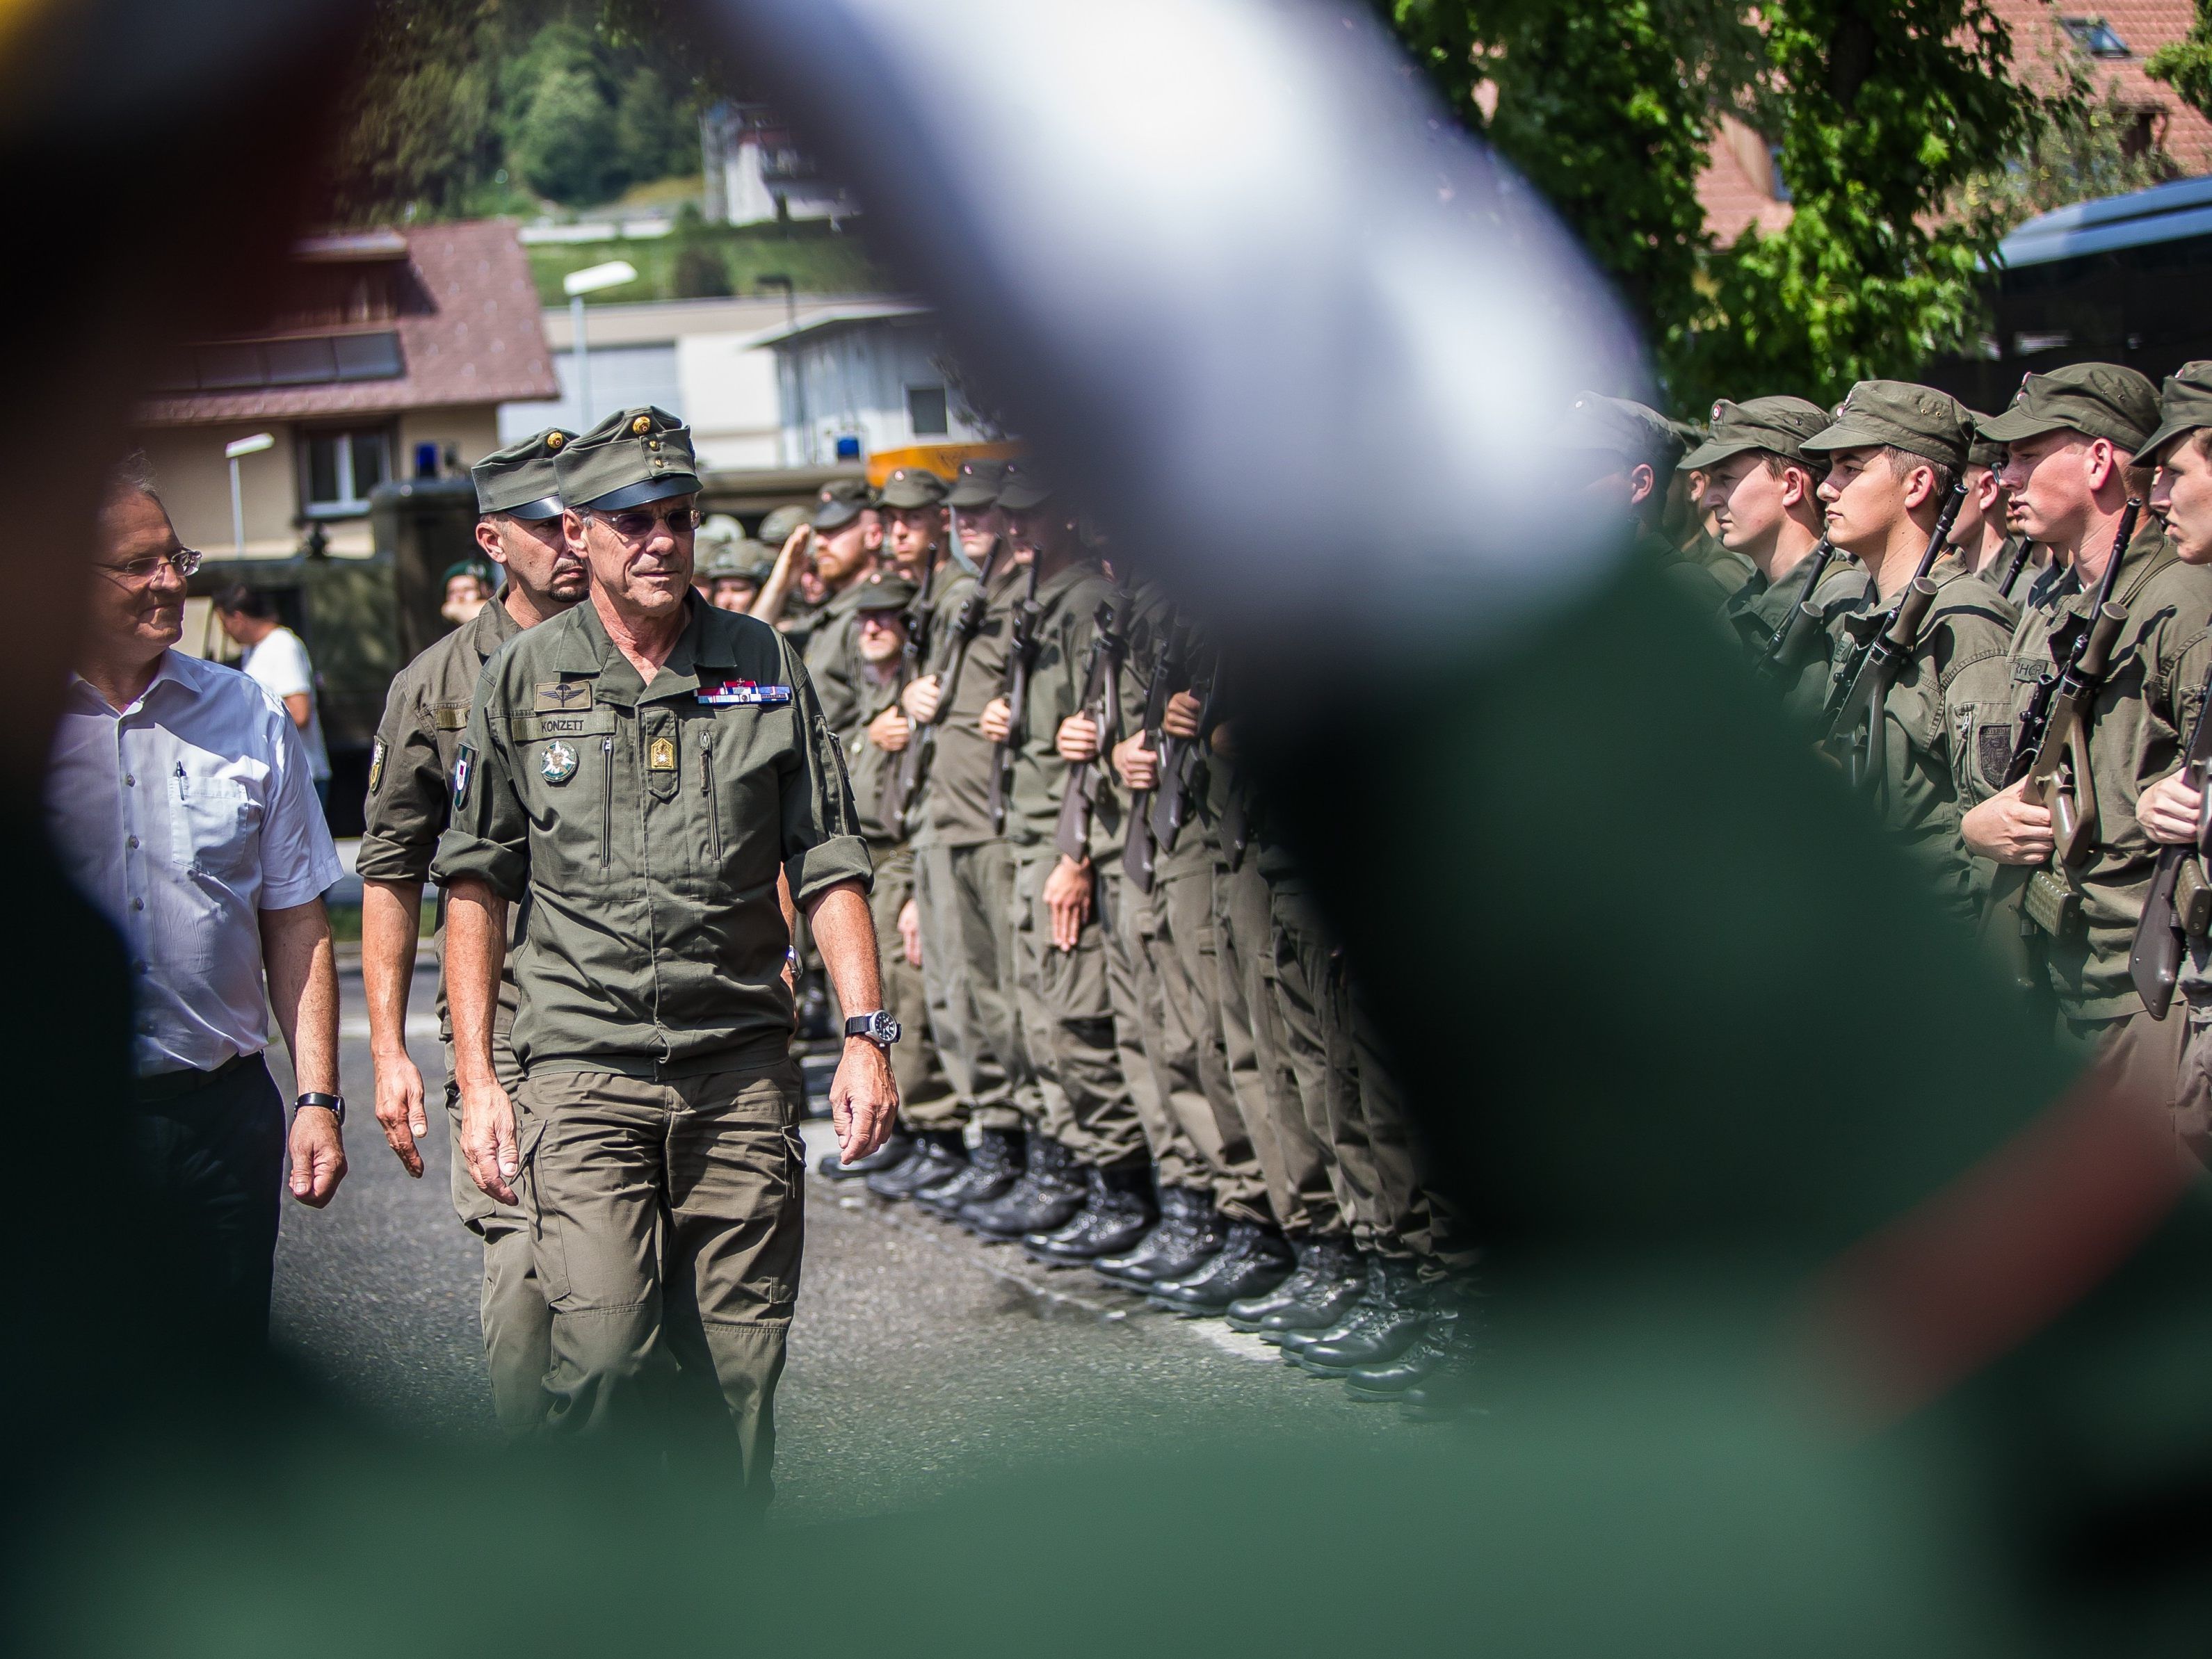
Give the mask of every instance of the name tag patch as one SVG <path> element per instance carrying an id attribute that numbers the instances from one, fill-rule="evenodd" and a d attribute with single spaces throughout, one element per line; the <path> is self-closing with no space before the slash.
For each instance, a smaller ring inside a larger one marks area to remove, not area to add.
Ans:
<path id="1" fill-rule="evenodd" d="M 792 687 L 781 684 L 762 685 L 749 680 L 732 680 L 716 683 L 702 683 L 695 696 L 700 704 L 713 706 L 767 706 L 788 704 L 792 697 Z"/>

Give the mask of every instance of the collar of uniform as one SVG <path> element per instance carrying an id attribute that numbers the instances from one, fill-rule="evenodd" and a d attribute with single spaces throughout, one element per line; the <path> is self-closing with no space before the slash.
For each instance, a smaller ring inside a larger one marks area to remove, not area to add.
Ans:
<path id="1" fill-rule="evenodd" d="M 817 613 L 817 628 L 823 621 L 841 619 L 853 612 L 865 596 L 869 584 L 865 575 L 850 583 L 842 590 L 827 600 Z"/>
<path id="2" fill-rule="evenodd" d="M 1073 561 L 1056 574 L 1040 581 L 1037 597 L 1040 605 L 1048 606 L 1061 596 L 1081 584 L 1100 575 L 1096 566 L 1080 558 Z"/>
<path id="3" fill-rule="evenodd" d="M 509 640 L 522 631 L 501 597 L 493 599 L 486 603 L 465 627 L 468 647 L 481 661 L 487 661 Z"/>

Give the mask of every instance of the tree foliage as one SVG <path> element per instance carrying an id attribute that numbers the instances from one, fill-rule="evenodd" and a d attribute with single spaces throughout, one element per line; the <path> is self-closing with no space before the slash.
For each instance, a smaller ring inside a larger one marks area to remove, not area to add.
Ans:
<path id="1" fill-rule="evenodd" d="M 1755 9 L 1720 0 L 1389 0 L 1389 17 L 1454 109 L 1549 197 L 1638 313 L 1673 403 L 1696 410 L 1717 393 L 1791 390 L 1831 399 L 1856 378 L 1912 373 L 1931 353 L 1964 343 L 1976 321 L 1975 269 L 2001 233 L 1992 216 L 1950 211 L 1960 189 L 2021 152 L 2044 99 L 2008 76 L 2013 44 L 1985 0 L 1768 0 Z M 1770 140 L 1794 210 L 1788 228 L 1717 246 L 1706 227 L 1696 186 L 1721 118 L 1732 113 Z"/>
<path id="2" fill-rule="evenodd" d="M 2146 74 L 2171 84 L 2180 97 L 2200 112 L 2212 117 L 2212 0 L 2197 0 L 2192 25 L 2184 40 L 2157 49 L 2145 63 Z"/>

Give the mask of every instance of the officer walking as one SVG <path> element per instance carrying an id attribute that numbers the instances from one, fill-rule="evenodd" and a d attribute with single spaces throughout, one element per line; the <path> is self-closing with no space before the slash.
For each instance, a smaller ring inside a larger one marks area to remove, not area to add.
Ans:
<path id="1" fill-rule="evenodd" d="M 550 1433 L 609 1436 L 661 1430 L 671 1368 L 715 1379 L 742 1485 L 759 1502 L 773 1494 L 774 1400 L 799 1278 L 803 1218 L 802 1077 L 790 1053 L 794 1017 L 779 876 L 807 919 L 849 1018 L 831 1096 L 833 1122 L 848 1158 L 872 1152 L 890 1131 L 897 1104 L 867 900 L 870 866 L 843 766 L 796 653 L 771 627 L 700 604 L 690 591 L 698 480 L 688 429 L 665 410 L 626 410 L 563 448 L 556 462 L 568 538 L 589 568 L 588 601 L 510 642 L 484 669 L 453 775 L 453 817 L 433 868 L 448 890 L 448 975 L 466 1158 L 477 1186 L 529 1215 L 537 1268 L 552 1310 Z M 496 994 L 513 903 L 528 906 L 516 951 L 514 1050 L 524 1082 L 511 1097 L 494 1059 Z M 690 1453 L 716 1449 L 702 1423 Z"/>
<path id="2" fill-rule="evenodd" d="M 372 750 L 365 830 L 356 866 L 363 881 L 362 974 L 376 1082 L 375 1114 L 393 1151 L 411 1176 L 423 1170 L 418 1143 L 428 1131 L 422 1079 L 406 1049 L 404 1036 L 425 881 L 449 813 L 450 781 L 478 679 L 487 661 L 519 633 L 568 611 L 586 594 L 585 562 L 564 538 L 555 459 L 574 434 L 551 428 L 485 458 L 471 470 L 480 512 L 475 536 L 485 556 L 508 573 L 503 593 L 425 651 L 395 678 Z M 453 1066 L 452 1024 L 442 980 L 437 994 L 441 1039 L 447 1050 L 446 1103 L 452 1140 L 450 1188 L 455 1212 L 483 1247 L 480 1316 L 496 1417 L 508 1434 L 527 1434 L 544 1421 L 550 1316 L 534 1267 L 526 1214 L 477 1188 L 460 1146 L 459 1090 Z M 493 1035 L 494 1068 L 511 1094 L 521 1083 L 510 1042 L 516 1000 L 511 961 L 501 978 Z"/>

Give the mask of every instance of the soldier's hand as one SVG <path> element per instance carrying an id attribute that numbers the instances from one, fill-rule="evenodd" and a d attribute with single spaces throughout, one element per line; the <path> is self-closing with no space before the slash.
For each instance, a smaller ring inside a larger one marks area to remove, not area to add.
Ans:
<path id="1" fill-rule="evenodd" d="M 424 1167 L 417 1143 L 428 1133 L 422 1075 L 410 1056 L 403 1053 L 377 1058 L 374 1063 L 374 1115 L 392 1149 L 410 1176 L 419 1179 Z"/>
<path id="2" fill-rule="evenodd" d="M 2146 787 L 2139 799 L 2136 817 L 2152 842 L 2171 845 L 2194 845 L 2197 841 L 2203 801 L 2203 792 L 2189 787 L 2182 773 L 2178 772 Z"/>
<path id="3" fill-rule="evenodd" d="M 868 740 L 874 748 L 884 753 L 899 753 L 908 746 L 913 733 L 913 726 L 901 708 L 895 705 L 877 715 L 866 728 Z"/>
<path id="4" fill-rule="evenodd" d="M 932 724 L 937 717 L 942 696 L 941 684 L 938 676 L 933 674 L 916 678 L 908 684 L 902 695 L 901 702 L 905 711 L 918 726 Z"/>
<path id="5" fill-rule="evenodd" d="M 923 964 L 922 946 L 917 902 L 910 896 L 902 904 L 897 915 L 896 925 L 905 960 L 910 966 L 920 967 Z"/>
<path id="6" fill-rule="evenodd" d="M 1097 723 L 1088 713 L 1078 713 L 1063 720 L 1055 735 L 1055 747 L 1059 757 L 1073 764 L 1091 761 L 1097 756 L 1099 738 Z"/>
<path id="7" fill-rule="evenodd" d="M 465 1085 L 461 1089 L 462 1147 L 471 1177 L 480 1190 L 501 1203 L 513 1204 L 517 1200 L 511 1183 L 520 1170 L 519 1146 L 513 1106 L 503 1087 L 493 1080 L 472 1087 Z"/>
<path id="8" fill-rule="evenodd" d="M 887 1140 L 896 1122 L 899 1101 L 896 1084 L 886 1051 L 866 1037 L 848 1036 L 830 1091 L 832 1122 L 844 1163 L 850 1164 L 878 1150 Z"/>
<path id="9" fill-rule="evenodd" d="M 2049 811 L 2023 798 L 2027 781 L 2024 779 L 1964 814 L 1960 825 L 1961 836 L 1970 851 L 2002 864 L 2027 866 L 2047 862 L 2056 847 Z"/>
<path id="10" fill-rule="evenodd" d="M 1054 946 L 1063 952 L 1073 951 L 1091 910 L 1092 872 L 1088 863 L 1079 863 L 1062 854 L 1044 884 L 1042 896 L 1051 919 Z"/>
<path id="11" fill-rule="evenodd" d="M 981 736 L 994 744 L 1005 741 L 1012 732 L 1011 706 L 1006 697 L 997 697 L 987 704 L 980 717 L 979 726 Z"/>
<path id="12" fill-rule="evenodd" d="M 1124 739 L 1113 749 L 1111 756 L 1112 763 L 1124 787 L 1133 790 L 1151 789 L 1157 781 L 1157 757 L 1154 751 L 1145 746 L 1143 733 L 1136 733 Z"/>
<path id="13" fill-rule="evenodd" d="M 347 1170 L 337 1115 L 326 1108 L 308 1106 L 295 1110 L 289 1135 L 289 1188 L 295 1200 L 311 1207 L 320 1208 L 329 1204 Z"/>
<path id="14" fill-rule="evenodd" d="M 1166 734 L 1185 740 L 1195 738 L 1199 734 L 1201 704 L 1199 699 L 1188 691 L 1174 693 L 1169 699 L 1162 719 L 1162 729 Z"/>

